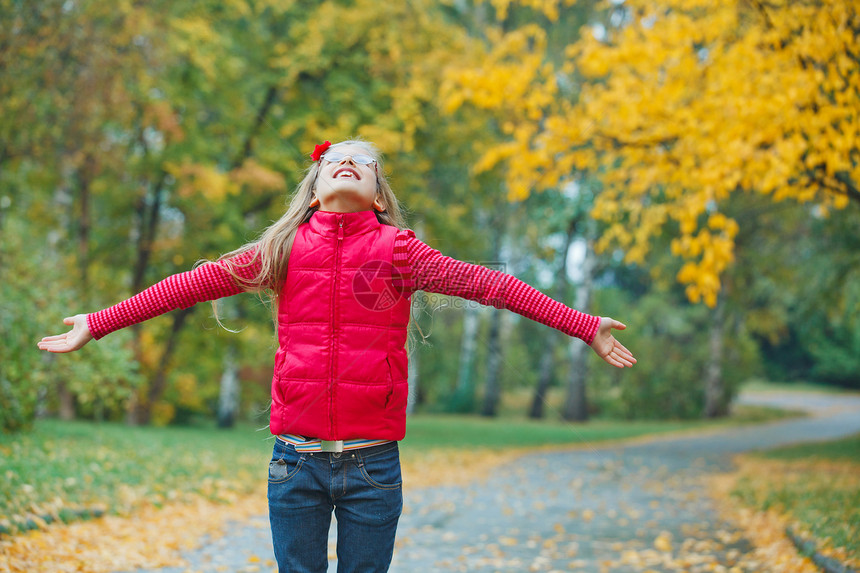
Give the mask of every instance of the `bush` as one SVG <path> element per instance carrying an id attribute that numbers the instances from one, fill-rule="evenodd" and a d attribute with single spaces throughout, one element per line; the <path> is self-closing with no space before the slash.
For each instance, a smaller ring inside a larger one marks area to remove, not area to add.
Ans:
<path id="1" fill-rule="evenodd" d="M 589 369 L 589 390 L 600 415 L 628 419 L 659 419 L 664 418 L 691 419 L 703 416 L 705 401 L 705 372 L 710 359 L 709 337 L 714 311 L 703 305 L 693 306 L 666 293 L 653 292 L 633 301 L 623 291 L 605 289 L 597 293 L 596 310 L 599 314 L 623 317 L 629 329 L 617 335 L 639 360 L 634 368 L 627 370 L 606 369 L 596 365 Z M 730 315 L 724 333 L 724 353 L 722 365 L 722 376 L 726 405 L 736 393 L 739 381 L 746 379 L 753 373 L 758 363 L 756 347 L 750 338 L 731 326 Z"/>
<path id="2" fill-rule="evenodd" d="M 62 379 L 83 410 L 99 412 L 109 409 L 120 409 L 131 388 L 140 382 L 136 362 L 125 344 L 128 334 L 88 345 L 85 351 L 60 355 L 49 354 L 37 349 L 37 341 L 46 335 L 59 333 L 68 328 L 61 320 L 80 304 L 71 274 L 63 272 L 62 263 L 57 256 L 43 250 L 27 249 L 25 245 L 43 243 L 41 239 L 28 235 L 27 223 L 10 216 L 4 219 L 4 240 L 0 248 L 0 257 L 4 262 L 0 279 L 0 356 L 0 431 L 11 432 L 29 428 L 36 414 L 37 404 L 45 407 L 53 400 L 56 383 Z M 27 252 L 26 258 L 17 255 Z"/>
<path id="3" fill-rule="evenodd" d="M 4 273 L 4 280 L 0 280 L 0 334 L 4 343 L 0 346 L 0 412 L 0 431 L 18 431 L 28 428 L 33 420 L 39 391 L 44 385 L 45 358 L 36 347 L 38 325 L 36 318 L 40 312 L 33 296 L 33 289 L 22 289 L 21 282 L 9 273 Z"/>

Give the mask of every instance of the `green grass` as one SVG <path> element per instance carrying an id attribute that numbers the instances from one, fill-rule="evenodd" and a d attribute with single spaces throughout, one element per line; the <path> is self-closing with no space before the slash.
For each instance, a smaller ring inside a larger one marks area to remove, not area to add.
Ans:
<path id="1" fill-rule="evenodd" d="M 436 447 L 466 447 L 495 449 L 552 445 L 587 445 L 593 443 L 678 431 L 716 428 L 728 425 L 769 421 L 799 414 L 766 407 L 745 407 L 738 407 L 732 418 L 718 420 L 623 421 L 613 420 L 595 420 L 584 423 L 577 423 L 558 421 L 540 421 L 514 417 L 494 419 L 471 416 L 443 415 L 423 415 L 411 418 L 408 423 L 406 439 L 402 443 L 404 451 L 421 450 Z"/>
<path id="2" fill-rule="evenodd" d="M 221 432 L 213 428 L 175 428 L 129 427 L 118 424 L 43 420 L 37 422 L 32 432 L 0 437 L 0 532 L 31 528 L 39 525 L 40 520 L 74 519 L 104 512 L 128 513 L 144 505 L 159 505 L 201 495 L 213 500 L 228 499 L 234 494 L 252 491 L 263 478 L 272 442 L 268 432 L 259 432 L 250 427 Z"/>
<path id="3" fill-rule="evenodd" d="M 820 460 L 846 461 L 860 464 L 860 433 L 846 438 L 832 441 L 808 443 L 782 447 L 761 452 L 761 456 L 769 459 L 790 460 L 809 459 Z"/>
<path id="4" fill-rule="evenodd" d="M 813 536 L 819 545 L 843 548 L 848 559 L 860 560 L 860 433 L 844 439 L 785 447 L 756 453 L 750 457 L 753 461 L 741 475 L 732 493 L 748 506 L 780 512 L 799 522 L 800 528 Z"/>
<path id="5" fill-rule="evenodd" d="M 581 444 L 641 436 L 642 435 L 687 429 L 702 425 L 686 422 L 631 422 L 625 423 L 600 421 L 583 424 L 567 424 L 560 422 L 543 422 L 520 420 L 507 420 L 502 424 L 493 420 L 477 418 L 464 418 L 456 416 L 434 415 L 411 420 L 403 447 L 405 451 L 415 448 L 421 450 L 438 446 L 459 448 L 464 447 L 496 449 L 525 447 L 543 445 Z"/>
<path id="6" fill-rule="evenodd" d="M 850 391 L 836 386 L 799 381 L 795 382 L 781 382 L 769 381 L 758 379 L 752 379 L 743 384 L 743 390 L 754 391 L 795 392 L 815 392 L 832 394 L 845 393 Z"/>
<path id="7" fill-rule="evenodd" d="M 0 435 L 0 533 L 38 527 L 44 521 L 80 519 L 103 513 L 127 514 L 145 505 L 158 505 L 200 497 L 226 501 L 264 486 L 273 437 L 246 424 L 231 430 L 219 430 L 214 427 L 128 427 L 120 424 L 39 420 L 31 432 L 14 435 Z M 785 416 L 779 411 L 763 408 L 743 408 L 730 420 L 706 421 L 625 422 L 598 420 L 582 424 L 512 418 L 488 419 L 475 416 L 418 415 L 409 418 L 407 436 L 402 445 L 405 455 L 414 457 L 434 448 L 471 448 L 498 449 L 552 445 L 587 445 L 599 442 L 681 430 L 695 430 Z"/>

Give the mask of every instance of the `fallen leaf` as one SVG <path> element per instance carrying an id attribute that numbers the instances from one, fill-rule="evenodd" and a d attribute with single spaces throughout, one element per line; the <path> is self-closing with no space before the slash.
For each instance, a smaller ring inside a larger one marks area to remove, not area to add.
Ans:
<path id="1" fill-rule="evenodd" d="M 668 552 L 672 552 L 671 534 L 663 530 L 656 538 L 654 542 L 654 547 L 660 551 Z"/>

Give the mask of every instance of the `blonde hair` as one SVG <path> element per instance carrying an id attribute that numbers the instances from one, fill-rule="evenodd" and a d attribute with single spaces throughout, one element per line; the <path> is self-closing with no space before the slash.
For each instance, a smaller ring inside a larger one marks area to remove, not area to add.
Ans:
<path id="1" fill-rule="evenodd" d="M 226 263 L 226 269 L 241 288 L 248 292 L 268 295 L 274 321 L 277 327 L 278 300 L 286 279 L 288 262 L 296 233 L 300 225 L 308 222 L 318 207 L 310 207 L 322 159 L 311 165 L 289 201 L 287 210 L 282 217 L 266 228 L 258 240 L 248 243 L 237 249 L 222 255 L 218 260 Z M 380 223 L 393 226 L 399 229 L 405 228 L 405 219 L 401 208 L 385 176 L 380 151 L 371 143 L 358 139 L 352 139 L 333 144 L 331 148 L 347 145 L 360 146 L 374 158 L 379 199 L 385 210 L 375 211 L 377 219 Z M 260 260 L 260 270 L 257 275 L 249 279 L 239 276 L 235 269 L 239 267 L 255 266 Z M 253 257 L 246 263 L 238 263 L 231 258 L 253 251 Z M 212 303 L 217 323 L 226 329 L 220 321 L 216 301 Z"/>

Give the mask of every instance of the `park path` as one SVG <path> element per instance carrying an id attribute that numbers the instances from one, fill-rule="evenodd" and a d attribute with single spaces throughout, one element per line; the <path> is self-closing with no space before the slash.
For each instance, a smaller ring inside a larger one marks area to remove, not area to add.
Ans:
<path id="1" fill-rule="evenodd" d="M 741 533 L 719 518 L 719 509 L 707 491 L 707 476 L 731 470 L 733 454 L 797 442 L 831 439 L 860 432 L 860 395 L 761 392 L 742 394 L 741 402 L 810 411 L 811 417 L 680 437 L 659 438 L 622 445 L 588 447 L 569 451 L 528 453 L 506 466 L 494 469 L 490 477 L 465 486 L 407 489 L 391 573 L 571 571 L 608 571 L 617 572 L 714 570 L 715 565 L 742 571 L 762 570 L 744 563 L 743 555 L 751 548 Z M 274 571 L 267 516 L 261 516 L 231 529 L 227 535 L 185 555 L 190 567 L 157 569 L 161 573 L 225 571 Z"/>

